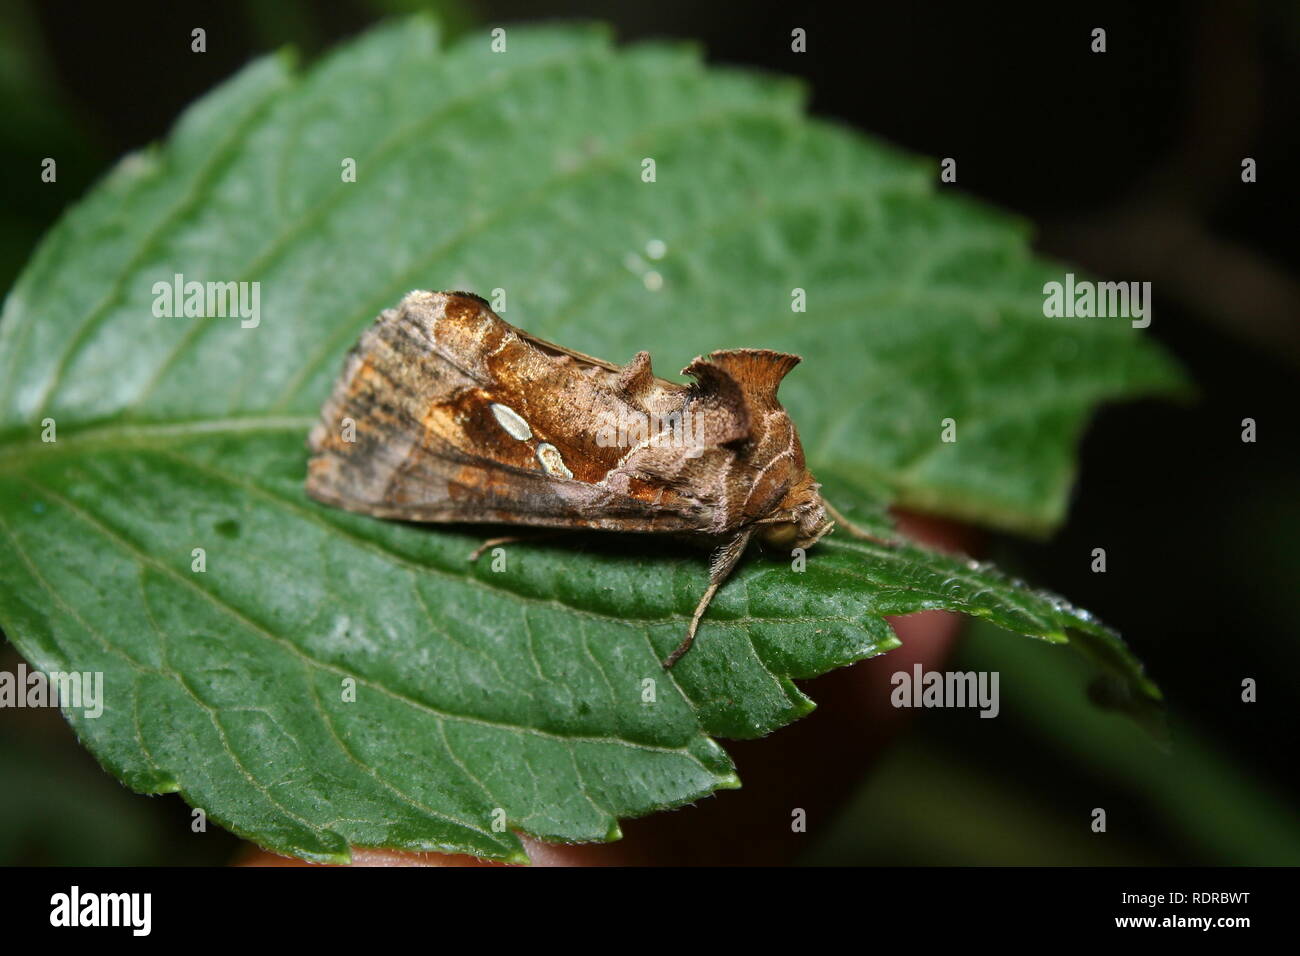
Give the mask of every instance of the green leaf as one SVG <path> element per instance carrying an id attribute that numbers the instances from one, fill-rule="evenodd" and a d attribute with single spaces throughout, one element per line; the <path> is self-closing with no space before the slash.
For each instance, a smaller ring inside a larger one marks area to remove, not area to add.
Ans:
<path id="1" fill-rule="evenodd" d="M 1116 636 L 1070 606 L 956 558 L 827 539 L 798 574 L 786 562 L 751 558 L 712 606 L 694 649 L 669 673 L 657 663 L 679 639 L 705 579 L 705 562 L 673 545 L 596 536 L 510 549 L 505 574 L 465 561 L 478 533 L 383 522 L 322 507 L 304 497 L 305 434 L 355 336 L 411 287 L 508 290 L 507 319 L 564 345 L 617 360 L 646 347 L 663 370 L 718 346 L 763 346 L 801 352 L 807 363 L 782 388 L 816 472 L 854 513 L 877 515 L 887 500 L 1038 530 L 1060 518 L 1077 433 L 1096 402 L 1173 388 L 1174 366 L 1120 321 L 1043 319 L 1040 286 L 1054 271 L 1030 256 L 1022 229 L 995 212 L 934 193 L 934 168 L 803 114 L 799 90 L 783 81 L 703 68 L 694 52 L 656 45 L 615 50 L 599 29 L 510 29 L 508 54 L 491 54 L 482 35 L 441 50 L 434 26 L 418 18 L 373 31 L 302 74 L 282 55 L 257 62 L 187 111 L 165 146 L 129 157 L 49 234 L 7 299 L 0 329 L 0 625 L 35 668 L 104 672 L 105 713 L 94 719 L 64 708 L 84 742 L 125 784 L 144 792 L 178 791 L 223 825 L 272 849 L 316 860 L 346 860 L 350 845 L 452 850 L 520 860 L 516 829 L 557 841 L 613 838 L 619 819 L 689 802 L 738 781 L 715 737 L 760 737 L 812 709 L 793 682 L 897 646 L 883 615 L 951 607 L 1048 641 L 1087 634 L 1136 701 L 1158 696 Z M 260 323 L 154 316 L 154 283 L 187 280 L 260 282 Z M 956 444 L 937 442 L 942 418 L 960 422 Z M 807 290 L 808 313 L 791 313 L 793 288 Z M 357 182 L 340 181 L 343 158 L 356 160 Z M 656 182 L 640 179 L 645 157 L 656 159 Z"/>

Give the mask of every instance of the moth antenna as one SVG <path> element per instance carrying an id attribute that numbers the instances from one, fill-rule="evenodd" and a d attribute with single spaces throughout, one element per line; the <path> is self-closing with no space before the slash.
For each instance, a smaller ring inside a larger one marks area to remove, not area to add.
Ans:
<path id="1" fill-rule="evenodd" d="M 663 661 L 663 668 L 670 669 L 691 648 L 701 619 L 716 593 L 739 562 L 744 553 L 753 531 L 751 527 L 746 527 L 739 532 L 720 549 L 713 558 L 710 568 L 710 583 L 696 607 L 684 639 L 672 653 Z"/>
<path id="2" fill-rule="evenodd" d="M 857 525 L 847 518 L 826 499 L 822 497 L 822 505 L 837 527 L 842 527 L 852 537 L 872 542 L 887 547 L 895 547 L 904 543 L 903 539 L 897 537 L 883 538 Z"/>

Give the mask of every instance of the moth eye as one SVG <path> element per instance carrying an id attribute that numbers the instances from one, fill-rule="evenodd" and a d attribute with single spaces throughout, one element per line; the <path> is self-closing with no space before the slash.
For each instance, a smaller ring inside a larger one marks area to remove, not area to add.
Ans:
<path id="1" fill-rule="evenodd" d="M 764 543 L 774 548 L 782 549 L 794 545 L 798 536 L 798 528 L 794 522 L 781 522 L 768 525 L 759 533 Z"/>
<path id="2" fill-rule="evenodd" d="M 543 442 L 537 446 L 537 457 L 544 471 L 553 476 L 572 480 L 573 474 L 564 463 L 561 453 L 553 444 Z"/>
<path id="3" fill-rule="evenodd" d="M 493 403 L 489 406 L 494 416 L 503 429 L 512 437 L 523 442 L 532 438 L 532 433 L 529 424 L 516 412 L 508 406 L 498 403 Z"/>

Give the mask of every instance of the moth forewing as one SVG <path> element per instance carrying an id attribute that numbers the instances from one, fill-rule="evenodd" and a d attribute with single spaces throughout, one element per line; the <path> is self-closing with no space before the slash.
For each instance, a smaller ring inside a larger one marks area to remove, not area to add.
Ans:
<path id="1" fill-rule="evenodd" d="M 722 544 L 711 566 L 709 582 L 682 643 L 664 663 L 670 667 L 688 648 L 710 600 L 736 565 L 754 533 L 783 546 L 808 547 L 831 528 L 817 485 L 808 471 L 795 427 L 776 398 L 777 386 L 799 357 L 762 349 L 724 350 L 696 359 L 682 371 L 696 380 L 689 386 L 657 378 L 645 351 L 620 366 L 543 341 L 507 324 L 478 296 L 466 293 L 414 291 L 380 315 L 352 350 L 309 438 L 308 494 L 324 503 L 381 517 L 424 522 L 471 522 L 687 535 Z"/>

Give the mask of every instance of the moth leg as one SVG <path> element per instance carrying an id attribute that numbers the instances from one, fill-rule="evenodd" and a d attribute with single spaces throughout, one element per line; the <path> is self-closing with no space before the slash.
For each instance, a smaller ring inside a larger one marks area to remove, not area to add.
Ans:
<path id="1" fill-rule="evenodd" d="M 476 562 L 485 551 L 504 544 L 538 541 L 561 534 L 565 529 L 556 529 L 535 534 L 525 535 L 515 535 L 490 538 L 485 541 L 468 556 L 469 562 Z"/>
<path id="2" fill-rule="evenodd" d="M 899 538 L 883 538 L 864 529 L 849 520 L 828 501 L 823 498 L 821 503 L 837 527 L 842 527 L 852 537 L 868 541 L 888 547 L 892 547 L 903 543 Z"/>
<path id="3" fill-rule="evenodd" d="M 485 540 L 481 545 L 469 554 L 468 559 L 471 562 L 476 562 L 483 553 L 491 548 L 505 544 L 527 540 L 522 536 L 503 536 Z"/>
<path id="4" fill-rule="evenodd" d="M 714 555 L 710 568 L 710 582 L 695 610 L 684 639 L 672 653 L 663 661 L 663 667 L 668 670 L 691 648 L 701 619 L 714 596 L 738 563 L 744 552 L 752 534 L 752 528 L 748 527 L 739 532 Z"/>

